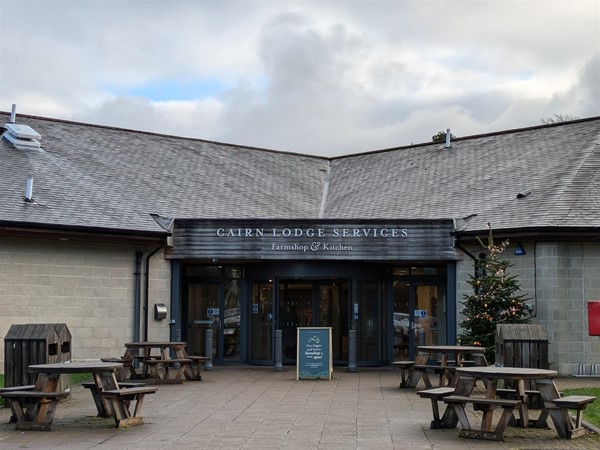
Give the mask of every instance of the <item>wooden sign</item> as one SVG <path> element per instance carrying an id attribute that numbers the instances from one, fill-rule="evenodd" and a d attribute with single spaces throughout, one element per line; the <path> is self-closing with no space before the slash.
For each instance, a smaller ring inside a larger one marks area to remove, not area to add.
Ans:
<path id="1" fill-rule="evenodd" d="M 166 257 L 170 259 L 303 260 L 419 260 L 458 260 L 462 257 L 454 247 L 453 220 L 358 221 L 322 220 L 317 221 L 297 220 L 232 220 L 175 219 L 170 247 L 166 250 Z"/>
<path id="2" fill-rule="evenodd" d="M 333 375 L 332 342 L 331 327 L 299 327 L 297 330 L 297 380 L 302 379 L 332 379 Z"/>

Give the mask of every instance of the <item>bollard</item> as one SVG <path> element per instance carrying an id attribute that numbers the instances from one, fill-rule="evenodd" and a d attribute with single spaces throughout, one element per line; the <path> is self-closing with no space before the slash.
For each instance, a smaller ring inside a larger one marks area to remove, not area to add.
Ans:
<path id="1" fill-rule="evenodd" d="M 211 358 L 205 363 L 204 370 L 212 370 L 213 366 L 212 362 L 213 348 L 213 330 L 209 328 L 207 330 L 206 328 L 205 345 L 205 355 Z"/>
<path id="2" fill-rule="evenodd" d="M 426 333 L 425 331 L 421 329 L 418 336 L 418 345 L 421 346 L 425 346 L 426 344 Z"/>
<path id="3" fill-rule="evenodd" d="M 349 351 L 348 372 L 356 372 L 356 330 L 349 330 Z"/>
<path id="4" fill-rule="evenodd" d="M 275 357 L 275 362 L 274 371 L 283 371 L 282 360 L 282 330 L 278 329 L 275 332 L 275 352 L 274 359 Z"/>

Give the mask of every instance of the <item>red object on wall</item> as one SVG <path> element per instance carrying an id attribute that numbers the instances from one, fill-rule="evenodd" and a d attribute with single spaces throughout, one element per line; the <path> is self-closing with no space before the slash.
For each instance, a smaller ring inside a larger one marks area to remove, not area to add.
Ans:
<path id="1" fill-rule="evenodd" d="M 600 336 L 600 301 L 588 301 L 588 312 L 589 334 L 591 336 Z"/>

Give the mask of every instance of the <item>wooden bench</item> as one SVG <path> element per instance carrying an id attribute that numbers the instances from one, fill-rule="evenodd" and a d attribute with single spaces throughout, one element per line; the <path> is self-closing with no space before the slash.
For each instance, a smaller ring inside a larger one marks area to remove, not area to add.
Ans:
<path id="1" fill-rule="evenodd" d="M 117 428 L 121 428 L 143 424 L 143 418 L 139 415 L 142 407 L 144 398 L 146 394 L 152 394 L 156 392 L 158 388 L 154 387 L 131 387 L 120 389 L 102 391 L 99 395 L 108 400 L 111 404 L 112 415 L 114 419 Z M 131 401 L 136 401 L 135 408 L 132 415 L 130 409 L 130 405 Z"/>
<path id="2" fill-rule="evenodd" d="M 128 373 L 132 379 L 137 377 L 137 373 L 135 372 L 135 368 L 132 363 L 132 358 L 127 356 L 123 357 L 109 357 L 101 358 L 101 362 L 122 363 L 123 367 L 118 370 L 117 379 L 119 381 L 124 381 L 127 377 Z"/>
<path id="3" fill-rule="evenodd" d="M 503 399 L 492 399 L 462 396 L 455 396 L 451 395 L 443 398 L 444 402 L 454 409 L 462 426 L 462 429 L 459 435 L 462 437 L 484 439 L 498 441 L 504 440 L 503 435 L 509 420 L 512 416 L 513 410 L 522 404 L 521 400 Z M 481 430 L 472 430 L 469 421 L 463 406 L 470 403 L 478 406 L 477 408 L 483 411 Z M 491 431 L 493 412 L 496 407 L 503 407 L 503 412 L 498 422 L 495 430 Z"/>
<path id="4" fill-rule="evenodd" d="M 453 365 L 443 365 L 419 364 L 415 364 L 414 369 L 420 372 L 422 377 L 425 384 L 428 389 L 432 388 L 433 386 L 429 377 L 428 371 L 432 371 L 435 373 L 439 374 L 439 380 L 438 387 L 443 387 L 444 383 L 444 378 L 448 380 L 448 384 L 452 383 L 453 375 L 457 367 Z"/>
<path id="5" fill-rule="evenodd" d="M 0 395 L 1 397 L 3 392 L 11 392 L 26 391 L 30 391 L 34 390 L 35 386 L 36 385 L 25 385 L 23 386 L 14 386 L 10 387 L 0 388 Z M 15 415 L 13 414 L 9 420 L 9 423 L 16 423 L 17 419 Z M 25 400 L 21 400 L 21 408 L 23 408 Z"/>
<path id="6" fill-rule="evenodd" d="M 110 417 L 110 411 L 106 411 L 106 409 L 102 401 L 100 394 L 96 385 L 94 382 L 84 382 L 81 383 L 83 387 L 90 390 L 98 412 L 98 417 Z M 138 382 L 118 382 L 119 389 L 123 389 L 137 387 L 144 387 L 146 383 Z"/>
<path id="7" fill-rule="evenodd" d="M 69 392 L 44 392 L 35 390 L 29 385 L 12 388 L 3 388 L 0 392 L 0 396 L 4 397 L 8 402 L 12 412 L 12 416 L 9 422 L 16 423 L 15 430 L 34 430 L 49 431 L 54 414 L 59 400 L 69 397 Z"/>
<path id="8" fill-rule="evenodd" d="M 457 416 L 453 414 L 451 418 L 446 412 L 443 417 L 440 418 L 438 402 L 451 395 L 455 392 L 453 387 L 439 387 L 416 392 L 422 398 L 427 398 L 431 400 L 433 416 L 433 420 L 430 425 L 430 429 L 451 428 L 455 428 L 457 424 Z"/>
<path id="9" fill-rule="evenodd" d="M 143 382 L 118 382 L 119 388 L 126 388 L 139 387 L 143 387 L 147 385 Z M 81 383 L 84 388 L 89 389 L 96 389 L 96 386 L 94 382 L 84 382 L 82 383 Z"/>
<path id="10" fill-rule="evenodd" d="M 0 394 L 4 392 L 25 391 L 29 391 L 34 390 L 35 386 L 36 385 L 26 385 L 22 386 L 16 386 L 0 388 Z"/>
<path id="11" fill-rule="evenodd" d="M 415 363 L 414 361 L 395 361 L 390 364 L 400 370 L 401 380 L 399 388 L 415 387 L 410 385 L 411 380 L 413 376 Z"/>
<path id="12" fill-rule="evenodd" d="M 531 397 L 537 399 L 536 404 L 543 404 L 540 391 L 525 389 L 524 392 L 524 396 L 517 398 L 527 405 L 529 402 L 529 408 L 534 407 Z M 538 419 L 529 419 L 527 426 L 531 426 L 537 428 L 547 428 L 547 423 L 548 413 L 543 411 L 540 415 Z M 513 388 L 497 388 L 496 393 L 497 397 L 503 399 L 517 399 L 516 396 L 517 391 Z M 520 419 L 516 420 L 513 415 L 508 423 L 511 425 L 516 425 L 525 426 Z"/>
<path id="13" fill-rule="evenodd" d="M 188 367 L 191 371 L 192 363 L 192 359 L 188 358 L 182 359 L 162 359 L 150 358 L 144 360 L 144 363 L 148 369 L 148 376 L 156 382 L 159 383 L 182 383 L 184 374 Z M 169 370 L 173 368 L 177 370 L 173 379 L 169 375 Z M 160 370 L 162 369 L 162 376 Z"/>
<path id="14" fill-rule="evenodd" d="M 202 381 L 201 370 L 206 363 L 212 359 L 209 357 L 201 356 L 197 356 L 187 355 L 186 358 L 191 360 L 191 371 L 185 370 L 185 375 L 186 379 L 191 380 Z"/>
<path id="15" fill-rule="evenodd" d="M 572 395 L 555 399 L 552 401 L 554 405 L 562 410 L 565 422 L 569 424 L 571 423 L 568 415 L 568 410 L 576 410 L 577 412 L 575 426 L 573 427 L 567 427 L 566 434 L 567 439 L 571 439 L 582 436 L 585 432 L 585 430 L 582 425 L 582 414 L 588 404 L 594 402 L 597 397 L 595 396 L 586 396 Z"/>

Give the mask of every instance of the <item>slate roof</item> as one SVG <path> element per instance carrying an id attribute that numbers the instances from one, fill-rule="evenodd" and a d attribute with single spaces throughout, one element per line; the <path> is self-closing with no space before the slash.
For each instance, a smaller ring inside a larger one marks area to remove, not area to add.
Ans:
<path id="1" fill-rule="evenodd" d="M 318 217 L 328 164 L 326 159 L 174 137 L 45 119 L 17 116 L 17 123 L 29 125 L 41 135 L 42 151 L 18 150 L 4 139 L 0 143 L 0 220 L 43 224 L 135 230 L 144 232 L 163 231 L 149 214 L 169 217 L 234 218 L 260 217 L 273 218 Z M 23 200 L 28 176 L 34 176 L 33 198 L 37 204 L 26 204 Z"/>
<path id="2" fill-rule="evenodd" d="M 394 149 L 334 160 L 326 210 L 328 217 L 363 217 L 367 218 L 396 217 L 429 219 L 438 218 L 454 218 L 462 231 L 486 230 L 488 221 L 495 230 L 502 229 L 541 227 L 599 227 L 600 220 L 600 117 L 587 120 L 509 131 L 454 140 L 450 148 L 445 148 L 443 143 Z M 528 191 L 529 195 L 518 199 L 517 194 Z"/>
<path id="3" fill-rule="evenodd" d="M 456 139 L 450 148 L 431 143 L 334 158 L 311 156 L 36 117 L 17 115 L 17 123 L 28 125 L 42 135 L 42 150 L 18 150 L 3 138 L 0 145 L 0 224 L 82 227 L 86 229 L 125 230 L 140 233 L 164 232 L 150 214 L 173 218 L 350 219 L 457 219 L 458 228 L 465 231 L 485 230 L 489 221 L 495 229 L 550 227 L 600 227 L 600 117 Z M 34 204 L 23 202 L 27 176 L 34 176 Z M 7 122 L 10 115 L 0 112 L 0 124 Z M 524 198 L 517 198 L 517 193 L 531 191 Z"/>

